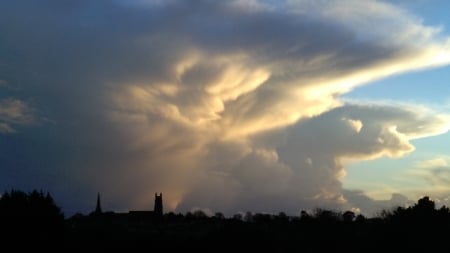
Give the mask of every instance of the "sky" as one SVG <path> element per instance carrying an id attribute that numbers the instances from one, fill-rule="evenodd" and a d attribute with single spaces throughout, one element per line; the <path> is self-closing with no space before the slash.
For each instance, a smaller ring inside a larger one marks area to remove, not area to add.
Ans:
<path id="1" fill-rule="evenodd" d="M 0 170 L 0 190 L 20 189 L 27 191 L 38 189 L 50 192 L 66 214 L 87 213 L 94 210 L 97 193 L 101 193 L 103 209 L 113 211 L 152 210 L 155 191 L 163 193 L 165 211 L 185 212 L 197 209 L 229 215 L 244 211 L 297 214 L 302 210 L 324 209 L 349 210 L 371 216 L 385 208 L 412 203 L 421 196 L 428 195 L 439 204 L 450 204 L 450 156 L 445 148 L 450 138 L 450 102 L 448 81 L 450 77 L 450 19 L 445 12 L 450 4 L 442 0 L 390 1 L 360 0 L 285 0 L 281 1 L 257 0 L 214 1 L 208 0 L 132 0 L 98 1 L 22 0 L 0 3 Z"/>

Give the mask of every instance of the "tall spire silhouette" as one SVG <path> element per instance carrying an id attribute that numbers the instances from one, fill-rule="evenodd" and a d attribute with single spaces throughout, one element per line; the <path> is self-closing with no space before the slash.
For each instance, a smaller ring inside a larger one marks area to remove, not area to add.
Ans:
<path id="1" fill-rule="evenodd" d="M 101 214 L 102 212 L 100 197 L 100 193 L 99 194 L 98 192 L 97 201 L 95 212 L 97 214 Z"/>

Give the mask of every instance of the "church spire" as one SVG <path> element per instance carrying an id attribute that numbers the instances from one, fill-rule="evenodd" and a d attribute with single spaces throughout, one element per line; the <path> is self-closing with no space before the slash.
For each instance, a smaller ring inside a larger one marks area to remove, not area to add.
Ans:
<path id="1" fill-rule="evenodd" d="M 97 202 L 95 212 L 96 214 L 100 214 L 102 213 L 101 204 L 100 197 L 100 193 L 98 193 L 97 200 Z"/>

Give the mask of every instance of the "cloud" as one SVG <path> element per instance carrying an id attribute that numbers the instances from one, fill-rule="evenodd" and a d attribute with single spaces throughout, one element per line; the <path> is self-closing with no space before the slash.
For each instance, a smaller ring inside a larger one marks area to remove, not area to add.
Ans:
<path id="1" fill-rule="evenodd" d="M 17 99 L 10 98 L 6 99 L 0 99 L 0 134 L 8 134 L 15 133 L 16 129 L 12 126 L 17 126 L 30 125 L 36 123 L 35 117 L 31 108 L 24 102 Z"/>
<path id="2" fill-rule="evenodd" d="M 440 155 L 431 159 L 420 161 L 416 163 L 416 165 L 406 176 L 421 183 L 420 188 L 422 191 L 417 190 L 413 190 L 412 193 L 419 198 L 424 195 L 423 190 L 426 190 L 426 195 L 430 197 L 436 204 L 436 207 L 439 208 L 443 206 L 450 207 L 450 198 L 449 193 L 450 189 L 449 185 L 450 181 L 450 160 L 448 156 L 444 155 Z"/>
<path id="3" fill-rule="evenodd" d="M 0 133 L 5 134 L 9 134 L 14 133 L 17 131 L 15 130 L 9 125 L 5 123 L 0 123 Z"/>
<path id="4" fill-rule="evenodd" d="M 448 186 L 450 182 L 450 161 L 448 157 L 444 156 L 439 156 L 432 159 L 417 162 L 415 168 L 408 175 L 426 182 L 431 191 L 436 195 L 446 194 L 450 189 Z"/>
<path id="5" fill-rule="evenodd" d="M 364 192 L 356 190 L 345 190 L 344 193 L 345 197 L 348 201 L 347 205 L 347 209 L 351 210 L 351 207 L 356 206 L 359 211 L 364 214 L 370 216 L 379 216 L 383 210 L 389 211 L 393 208 L 398 207 L 405 207 L 410 206 L 415 202 L 410 200 L 405 196 L 401 194 L 397 193 L 392 194 L 391 198 L 386 200 L 376 200 L 371 198 L 367 196 Z"/>
<path id="6" fill-rule="evenodd" d="M 190 210 L 193 206 L 231 212 L 239 210 L 295 211 L 318 205 L 340 206 L 346 203 L 340 179 L 345 176 L 342 159 L 371 159 L 382 156 L 398 157 L 414 150 L 410 140 L 448 131 L 447 116 L 424 107 L 400 104 L 342 101 L 339 96 L 371 81 L 391 75 L 447 64 L 450 60 L 449 41 L 437 28 L 423 25 L 420 19 L 393 5 L 377 1 L 241 1 L 78 1 L 68 4 L 47 0 L 38 3 L 29 2 L 26 9 L 16 2 L 7 3 L 0 11 L 0 32 L 9 36 L 0 39 L 0 61 L 9 67 L 2 81 L 19 88 L 4 106 L 23 106 L 13 123 L 11 108 L 0 121 L 2 131 L 7 132 L 31 118 L 27 104 L 19 101 L 31 101 L 53 124 L 26 132 L 23 140 L 9 140 L 8 146 L 26 150 L 22 158 L 10 152 L 4 143 L 0 148 L 8 164 L 15 164 L 13 159 L 20 159 L 23 175 L 29 174 L 29 168 L 37 166 L 44 181 L 57 191 L 74 193 L 68 209 L 92 204 L 85 197 L 101 190 L 104 199 L 112 198 L 111 209 L 144 208 L 148 206 L 155 191 L 163 192 L 169 210 Z M 29 187 L 40 184 L 7 170 L 1 178 L 13 178 Z M 33 139 L 33 145 L 27 144 L 26 138 Z M 49 152 L 37 156 L 36 150 Z"/>
<path id="7" fill-rule="evenodd" d="M 416 164 L 416 167 L 422 169 L 430 169 L 438 167 L 444 167 L 449 166 L 449 163 L 448 158 L 442 157 L 438 157 L 433 159 L 417 162 Z"/>
<path id="8" fill-rule="evenodd" d="M 302 208 L 308 209 L 320 205 L 331 208 L 358 208 L 372 214 L 377 211 L 369 208 L 384 208 L 395 202 L 370 202 L 367 196 L 367 203 L 347 199 L 348 192 L 343 187 L 341 181 L 345 174 L 343 161 L 350 159 L 363 160 L 372 159 L 383 156 L 399 157 L 415 150 L 410 141 L 415 138 L 435 135 L 447 130 L 449 126 L 448 116 L 437 113 L 416 105 L 402 105 L 374 103 L 370 104 L 360 104 L 348 103 L 311 119 L 299 122 L 287 128 L 250 137 L 250 143 L 236 143 L 229 148 L 209 149 L 208 156 L 213 159 L 214 165 L 207 163 L 202 165 L 206 168 L 203 183 L 196 185 L 195 190 L 184 199 L 188 203 L 207 203 L 207 206 L 230 212 L 245 208 L 276 212 L 283 210 L 294 214 Z M 348 120 L 360 122 L 361 127 L 357 132 L 354 126 Z"/>
<path id="9" fill-rule="evenodd" d="M 299 5 L 290 3 L 272 8 L 254 8 L 255 3 L 238 1 L 231 5 L 206 2 L 190 7 L 184 4 L 168 4 L 161 8 L 171 14 L 174 9 L 180 12 L 182 24 L 165 31 L 166 37 L 150 36 L 142 40 L 164 49 L 157 56 L 163 64 L 169 56 L 172 60 L 163 72 L 167 77 L 157 81 L 144 81 L 129 84 L 125 89 L 116 92 L 132 101 L 142 98 L 144 93 L 153 96 L 144 101 L 153 110 L 179 121 L 194 123 L 217 121 L 227 137 L 240 137 L 292 124 L 299 120 L 317 115 L 338 105 L 338 96 L 364 83 L 386 76 L 447 63 L 450 59 L 447 40 L 434 35 L 439 32 L 433 27 L 425 27 L 411 15 L 390 5 L 372 1 L 365 1 L 354 6 L 350 4 L 338 4 L 334 1 L 325 1 L 320 4 L 302 0 Z M 179 37 L 184 44 L 173 49 L 167 37 Z M 390 23 L 377 29 L 372 29 L 372 23 Z M 206 15 L 201 15 L 206 5 L 211 8 Z M 394 26 L 395 30 L 385 29 Z M 223 15 L 230 18 L 222 20 Z M 306 7 L 312 7 L 305 12 Z"/>

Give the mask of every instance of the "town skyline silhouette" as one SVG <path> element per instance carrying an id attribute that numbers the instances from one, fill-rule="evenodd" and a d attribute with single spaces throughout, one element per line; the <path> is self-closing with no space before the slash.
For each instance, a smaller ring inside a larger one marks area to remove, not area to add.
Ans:
<path id="1" fill-rule="evenodd" d="M 98 251 L 125 250 L 139 250 L 143 248 L 155 250 L 189 250 L 208 251 L 212 249 L 222 252 L 244 248 L 263 250 L 296 250 L 314 252 L 342 251 L 355 252 L 375 252 L 395 250 L 414 252 L 446 249 L 446 244 L 433 243 L 436 239 L 444 241 L 447 235 L 435 227 L 450 228 L 450 209 L 446 206 L 436 209 L 435 202 L 426 196 L 418 200 L 414 205 L 407 207 L 397 207 L 391 210 L 381 210 L 379 217 L 367 218 L 351 211 L 339 212 L 322 209 L 317 209 L 312 212 L 301 211 L 298 216 L 289 216 L 282 212 L 278 214 L 247 213 L 243 215 L 237 214 L 227 219 L 219 211 L 210 217 L 201 210 L 184 214 L 163 213 L 162 193 L 155 193 L 154 211 L 130 211 L 126 213 L 117 213 L 102 210 L 100 194 L 98 194 L 95 208 L 89 215 L 77 214 L 66 218 L 49 193 L 35 190 L 29 193 L 18 190 L 4 192 L 0 199 L 0 212 L 1 234 L 6 246 L 21 239 L 33 242 L 35 249 L 62 250 L 69 252 L 83 252 L 87 246 Z M 30 245 L 23 244 L 14 246 L 18 249 L 26 249 Z M 412 244 L 407 240 L 414 240 L 420 244 Z"/>

